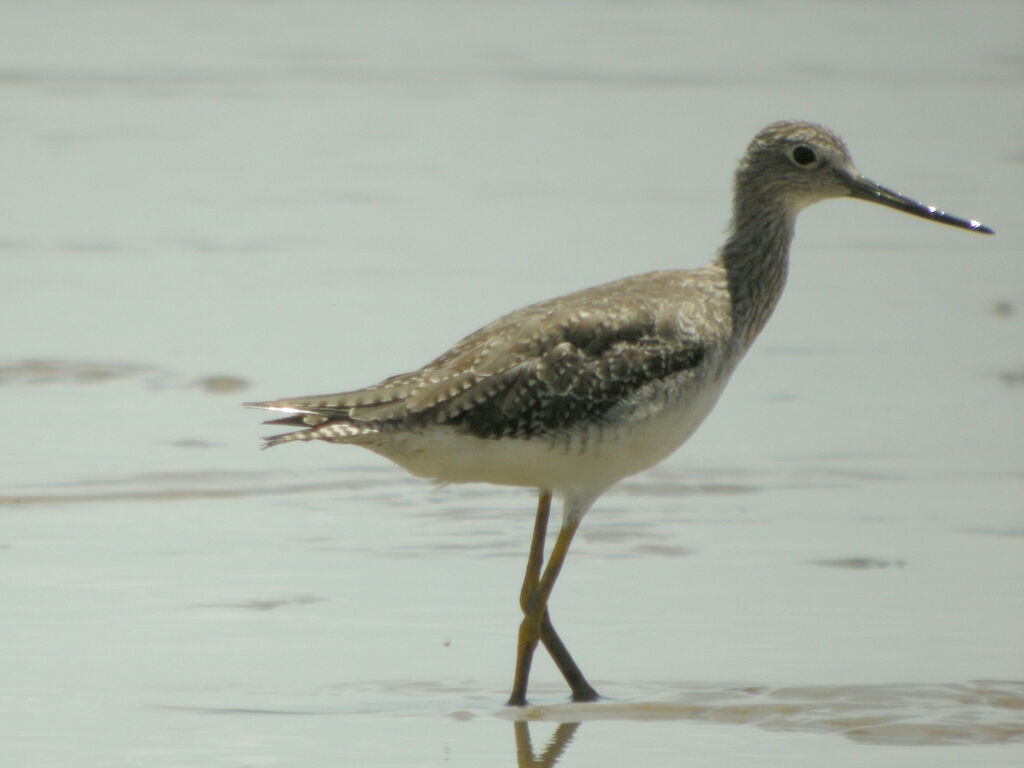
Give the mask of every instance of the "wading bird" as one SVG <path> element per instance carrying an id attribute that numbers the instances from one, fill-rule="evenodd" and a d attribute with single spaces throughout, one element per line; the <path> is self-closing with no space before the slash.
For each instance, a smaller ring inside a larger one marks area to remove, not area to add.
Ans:
<path id="1" fill-rule="evenodd" d="M 267 438 L 266 446 L 313 440 L 357 445 L 385 456 L 414 475 L 445 483 L 480 482 L 537 488 L 540 492 L 534 530 L 520 597 L 522 612 L 510 705 L 524 705 L 531 661 L 538 641 L 546 647 L 571 688 L 574 701 L 589 701 L 598 698 L 557 634 L 547 610 L 548 599 L 581 520 L 597 498 L 620 480 L 655 465 L 680 447 L 712 409 L 731 374 L 769 318 L 783 290 L 796 214 L 808 205 L 828 198 L 853 197 L 975 232 L 993 232 L 977 221 L 961 219 L 892 191 L 858 174 L 843 140 L 825 128 L 805 122 L 777 122 L 756 134 L 736 171 L 732 218 L 727 239 L 710 266 L 692 270 L 662 271 L 630 277 L 528 306 L 485 325 L 420 369 L 359 390 L 246 404 L 285 415 L 271 422 L 300 430 Z M 562 524 L 545 566 L 542 560 L 552 493 L 563 501 Z"/>

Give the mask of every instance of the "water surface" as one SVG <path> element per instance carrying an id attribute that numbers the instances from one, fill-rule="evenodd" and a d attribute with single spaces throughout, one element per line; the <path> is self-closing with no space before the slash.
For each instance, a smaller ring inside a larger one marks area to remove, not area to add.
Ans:
<path id="1" fill-rule="evenodd" d="M 771 765 L 1016 766 L 1024 760 L 1024 388 L 1024 267 L 1018 202 L 1022 197 L 1020 3 L 943 4 L 745 3 L 294 3 L 6 3 L 0 41 L 5 222 L 0 240 L 0 681 L 0 761 L 14 765 Z M 841 132 L 866 175 L 997 229 L 996 238 L 982 238 L 844 200 L 801 214 L 789 285 L 777 312 L 699 435 L 666 463 L 611 490 L 587 517 L 551 602 L 553 619 L 604 700 L 571 705 L 553 664 L 537 658 L 528 709 L 508 710 L 520 584 L 536 500 L 528 490 L 477 486 L 434 488 L 359 450 L 312 444 L 259 452 L 260 418 L 240 401 L 356 387 L 423 363 L 505 309 L 634 272 L 706 263 L 722 238 L 733 166 L 749 138 L 769 120 L 813 118 Z"/>

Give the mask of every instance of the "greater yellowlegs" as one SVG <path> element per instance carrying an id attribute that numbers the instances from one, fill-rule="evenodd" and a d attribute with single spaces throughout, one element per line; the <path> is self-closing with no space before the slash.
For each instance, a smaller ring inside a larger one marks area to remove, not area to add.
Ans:
<path id="1" fill-rule="evenodd" d="M 823 127 L 803 122 L 777 122 L 765 128 L 751 142 L 736 172 L 731 226 L 727 240 L 712 263 L 701 269 L 656 272 L 630 277 L 525 307 L 484 326 L 420 369 L 360 390 L 247 404 L 287 415 L 270 422 L 300 429 L 266 439 L 266 446 L 313 440 L 354 444 L 381 454 L 413 474 L 445 483 L 483 482 L 540 489 L 535 524 L 520 600 L 522 612 L 511 705 L 525 705 L 530 664 L 538 641 L 545 645 L 579 702 L 598 698 L 553 628 L 547 609 L 548 599 L 581 519 L 600 495 L 623 478 L 655 465 L 677 449 L 711 411 L 730 375 L 771 314 L 782 292 L 796 213 L 823 198 L 854 197 L 976 232 L 993 233 L 979 222 L 958 218 L 894 192 L 858 174 L 842 139 Z M 552 492 L 564 501 L 561 528 L 545 566 L 543 552 Z"/>

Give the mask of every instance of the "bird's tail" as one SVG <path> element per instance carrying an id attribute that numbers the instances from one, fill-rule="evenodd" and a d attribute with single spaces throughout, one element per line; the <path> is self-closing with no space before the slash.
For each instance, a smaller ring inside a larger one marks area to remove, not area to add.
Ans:
<path id="1" fill-rule="evenodd" d="M 266 449 L 286 442 L 320 440 L 329 442 L 346 443 L 358 443 L 379 434 L 380 428 L 374 423 L 355 421 L 348 416 L 347 410 L 334 410 L 328 413 L 321 410 L 306 409 L 285 405 L 279 401 L 267 402 L 245 403 L 247 407 L 271 410 L 288 414 L 282 418 L 273 419 L 263 422 L 268 424 L 294 427 L 298 430 L 265 437 L 262 448 Z"/>

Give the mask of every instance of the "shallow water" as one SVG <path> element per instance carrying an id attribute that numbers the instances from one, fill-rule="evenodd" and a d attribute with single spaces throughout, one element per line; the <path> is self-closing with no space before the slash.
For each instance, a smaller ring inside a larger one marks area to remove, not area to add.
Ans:
<path id="1" fill-rule="evenodd" d="M 15 765 L 784 765 L 1015 766 L 1024 761 L 1024 397 L 1024 266 L 1018 201 L 1022 198 L 1020 3 L 957 5 L 800 4 L 110 3 L 7 4 L 0 36 L 5 223 L 0 245 L 0 682 L 0 763 Z M 629 273 L 706 262 L 721 239 L 734 160 L 763 123 L 796 115 L 836 127 L 868 176 L 996 228 L 986 239 L 843 200 L 801 214 L 789 285 L 778 311 L 702 430 L 670 461 L 611 490 L 588 515 L 552 599 L 552 617 L 604 700 L 572 705 L 552 663 L 537 656 L 527 709 L 504 709 L 512 674 L 518 595 L 536 500 L 528 490 L 479 486 L 434 488 L 359 450 L 320 445 L 257 451 L 260 414 L 238 408 L 240 401 L 355 387 L 422 363 L 502 310 Z M 765 29 L 786 29 L 784 48 Z"/>

